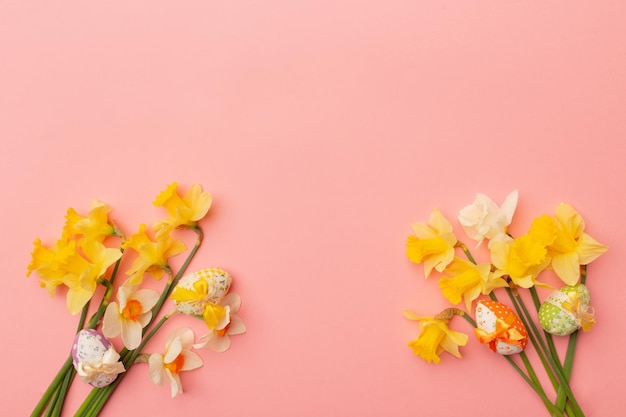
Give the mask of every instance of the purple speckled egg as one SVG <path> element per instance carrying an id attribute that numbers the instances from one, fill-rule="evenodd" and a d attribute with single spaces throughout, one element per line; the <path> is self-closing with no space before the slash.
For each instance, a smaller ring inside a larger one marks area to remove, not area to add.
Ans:
<path id="1" fill-rule="evenodd" d="M 72 349 L 72 356 L 75 367 L 83 363 L 94 363 L 100 360 L 111 346 L 111 344 L 102 333 L 92 329 L 83 329 L 75 337 Z M 117 374 L 107 374 L 103 373 L 98 375 L 86 382 L 95 387 L 103 387 L 110 384 L 117 378 Z"/>

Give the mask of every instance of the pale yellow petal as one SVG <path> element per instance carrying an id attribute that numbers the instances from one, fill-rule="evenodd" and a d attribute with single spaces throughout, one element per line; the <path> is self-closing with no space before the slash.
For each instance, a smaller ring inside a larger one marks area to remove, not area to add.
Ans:
<path id="1" fill-rule="evenodd" d="M 593 261 L 608 250 L 608 248 L 598 242 L 593 238 L 587 234 L 583 232 L 579 245 L 577 249 L 577 253 L 579 257 L 579 261 L 581 265 L 586 265 Z"/>
<path id="2" fill-rule="evenodd" d="M 580 267 L 579 258 L 576 253 L 565 253 L 556 255 L 552 258 L 552 262 L 551 264 L 553 269 L 559 278 L 568 285 L 576 285 L 580 277 Z"/>

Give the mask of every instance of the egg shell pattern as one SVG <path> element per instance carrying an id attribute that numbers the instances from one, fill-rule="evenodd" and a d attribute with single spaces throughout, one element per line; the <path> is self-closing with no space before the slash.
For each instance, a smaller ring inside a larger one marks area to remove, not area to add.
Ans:
<path id="1" fill-rule="evenodd" d="M 83 329 L 75 337 L 72 349 L 72 356 L 75 366 L 79 363 L 87 362 L 90 363 L 96 362 L 102 358 L 111 345 L 102 333 L 92 329 Z M 90 385 L 100 388 L 108 385 L 116 379 L 117 375 L 100 374 L 94 380 L 90 382 Z"/>
<path id="2" fill-rule="evenodd" d="M 577 293 L 580 298 L 581 308 L 585 309 L 589 307 L 590 301 L 590 295 L 586 286 L 582 284 L 572 286 L 566 286 L 554 291 L 546 298 L 539 311 L 539 321 L 542 328 L 549 333 L 558 336 L 565 336 L 570 334 L 579 329 L 581 325 L 580 321 L 574 314 L 563 307 L 563 302 L 571 302 L 568 293 L 573 292 Z"/>
<path id="3" fill-rule="evenodd" d="M 208 282 L 209 292 L 209 297 L 201 303 L 196 303 L 180 302 L 174 301 L 177 309 L 184 314 L 193 315 L 202 315 L 204 311 L 204 305 L 206 301 L 212 304 L 220 304 L 223 299 L 228 292 L 232 282 L 232 277 L 225 271 L 219 268 L 212 267 L 203 269 L 187 275 L 181 278 L 176 286 L 190 290 L 193 290 L 193 284 L 200 279 L 204 279 Z"/>
<path id="4" fill-rule="evenodd" d="M 521 346 L 511 344 L 498 340 L 495 344 L 495 350 L 489 346 L 494 352 L 504 355 L 509 355 L 519 353 L 524 349 L 528 341 L 528 335 L 526 329 L 521 321 L 509 307 L 501 303 L 490 300 L 481 300 L 476 304 L 475 314 L 477 327 L 489 333 L 496 331 L 496 319 L 504 320 L 511 315 L 515 315 L 515 320 L 510 326 L 521 333 L 525 337 L 520 341 Z"/>

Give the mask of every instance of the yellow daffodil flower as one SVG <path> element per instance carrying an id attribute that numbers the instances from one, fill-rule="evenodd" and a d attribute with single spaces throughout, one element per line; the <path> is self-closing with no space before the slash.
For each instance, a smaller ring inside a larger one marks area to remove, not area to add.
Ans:
<path id="1" fill-rule="evenodd" d="M 167 233 L 156 238 L 156 242 L 152 241 L 145 232 L 145 225 L 141 223 L 139 232 L 133 235 L 121 245 L 124 249 L 129 248 L 134 249 L 139 255 L 128 270 L 126 274 L 130 276 L 129 282 L 132 286 L 141 283 L 144 273 L 148 272 L 156 279 L 161 279 L 165 271 L 169 271 L 168 258 L 183 253 L 186 249 L 186 245 L 181 241 L 172 237 Z"/>
<path id="2" fill-rule="evenodd" d="M 553 242 L 548 246 L 548 252 L 551 258 L 551 266 L 562 281 L 571 286 L 576 285 L 580 277 L 580 265 L 587 265 L 602 254 L 607 251 L 607 247 L 601 244 L 584 232 L 585 224 L 581 215 L 571 206 L 565 203 L 560 203 L 555 210 L 555 216 L 556 236 Z"/>
<path id="3" fill-rule="evenodd" d="M 143 289 L 135 290 L 134 286 L 124 285 L 118 288 L 117 298 L 120 304 L 113 302 L 108 305 L 104 315 L 102 331 L 107 338 L 112 338 L 117 337 L 120 333 L 125 347 L 130 350 L 136 349 L 141 342 L 142 336 L 142 329 L 148 324 L 152 317 L 151 309 L 155 306 L 159 298 L 159 292 L 149 289 Z"/>
<path id="4" fill-rule="evenodd" d="M 172 398 L 179 394 L 183 394 L 183 390 L 180 378 L 180 372 L 195 369 L 201 367 L 203 363 L 202 359 L 195 353 L 191 351 L 194 341 L 194 334 L 192 330 L 188 328 L 180 328 L 173 331 L 167 338 L 164 355 L 157 353 L 150 355 L 149 360 L 149 372 L 151 380 L 158 385 L 162 385 L 166 379 L 170 382 Z"/>
<path id="5" fill-rule="evenodd" d="M 467 344 L 469 337 L 465 334 L 453 331 L 448 326 L 449 320 L 439 319 L 432 317 L 421 317 L 409 311 L 404 310 L 404 314 L 407 319 L 418 321 L 420 326 L 420 331 L 419 336 L 408 344 L 416 355 L 429 362 L 440 363 L 440 353 L 445 351 L 458 358 L 462 358 L 458 348 Z"/>
<path id="6" fill-rule="evenodd" d="M 506 287 L 507 284 L 505 280 L 491 273 L 491 264 L 484 264 L 476 265 L 461 258 L 455 257 L 451 264 L 443 272 L 448 276 L 440 278 L 439 285 L 442 290 L 443 294 L 451 303 L 456 305 L 464 299 L 468 313 L 471 309 L 472 302 L 481 294 L 487 295 L 496 288 Z"/>
<path id="7" fill-rule="evenodd" d="M 67 273 L 65 265 L 69 258 L 76 255 L 76 242 L 63 239 L 58 239 L 50 249 L 43 246 L 41 240 L 37 238 L 34 242 L 34 248 L 31 255 L 31 261 L 28 266 L 26 276 L 30 276 L 33 271 L 36 271 L 40 279 L 40 285 L 46 288 L 52 297 L 56 288 L 64 283 L 64 278 Z"/>
<path id="8" fill-rule="evenodd" d="M 200 342 L 194 345 L 195 348 L 202 348 L 207 346 L 214 351 L 219 352 L 223 352 L 229 349 L 230 345 L 230 336 L 246 333 L 246 328 L 244 323 L 241 318 L 236 315 L 240 308 L 241 304 L 241 300 L 240 296 L 234 293 L 230 293 L 224 297 L 221 303 L 225 310 L 225 314 L 218 322 L 213 329 L 208 329 L 211 331 L 200 338 Z"/>
<path id="9" fill-rule="evenodd" d="M 526 234 L 512 241 L 492 241 L 490 248 L 491 260 L 493 264 L 497 269 L 496 276 L 508 275 L 516 285 L 525 288 L 529 288 L 536 284 L 536 278 L 540 272 L 546 268 L 550 263 L 550 259 L 547 255 L 547 250 L 543 241 L 537 239 L 530 234 Z"/>
<path id="10" fill-rule="evenodd" d="M 454 234 L 452 226 L 439 210 L 435 209 L 431 214 L 430 218 L 428 223 L 413 223 L 411 226 L 415 235 L 409 236 L 406 245 L 406 253 L 409 259 L 415 263 L 424 263 L 424 270 L 425 278 L 428 278 L 433 269 L 442 272 L 445 268 L 454 259 L 454 249 L 457 239 Z"/>
<path id="11" fill-rule="evenodd" d="M 67 259 L 65 266 L 67 273 L 64 277 L 63 283 L 69 288 L 67 295 L 66 302 L 68 310 L 71 314 L 77 314 L 82 308 L 92 297 L 96 289 L 98 279 L 103 276 L 108 268 L 113 264 L 119 260 L 122 254 L 120 250 L 116 248 L 108 248 L 98 241 L 90 240 L 84 240 L 79 242 L 79 246 L 83 253 L 84 257 L 77 253 Z"/>
<path id="12" fill-rule="evenodd" d="M 200 184 L 193 184 L 188 190 L 182 198 L 177 192 L 178 185 L 175 181 L 159 194 L 153 203 L 157 207 L 161 206 L 166 209 L 170 217 L 166 220 L 157 223 L 153 226 L 157 231 L 157 237 L 168 233 L 175 228 L 186 227 L 194 227 L 198 221 L 204 217 L 208 211 L 212 202 L 212 198 L 210 194 L 202 191 Z"/>
<path id="13" fill-rule="evenodd" d="M 108 215 L 111 207 L 97 200 L 92 200 L 91 204 L 92 206 L 86 217 L 79 215 L 73 208 L 69 208 L 66 215 L 66 222 L 63 231 L 63 237 L 67 239 L 77 235 L 81 235 L 90 240 L 95 240 L 101 242 L 107 237 L 121 234 L 113 224 L 108 220 Z"/>

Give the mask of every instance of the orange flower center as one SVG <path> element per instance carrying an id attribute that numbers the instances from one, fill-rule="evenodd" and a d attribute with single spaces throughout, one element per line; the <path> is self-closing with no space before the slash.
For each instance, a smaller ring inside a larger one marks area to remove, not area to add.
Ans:
<path id="1" fill-rule="evenodd" d="M 140 302 L 136 300 L 128 300 L 122 312 L 122 316 L 127 319 L 134 321 L 137 321 L 139 316 L 142 311 L 142 306 Z"/>
<path id="2" fill-rule="evenodd" d="M 228 323 L 223 329 L 217 330 L 214 332 L 221 337 L 224 337 L 226 334 L 230 326 L 230 323 Z"/>
<path id="3" fill-rule="evenodd" d="M 173 374 L 178 374 L 182 369 L 184 365 L 185 360 L 183 355 L 179 354 L 173 361 L 169 363 L 165 363 L 164 366 L 167 369 Z"/>

